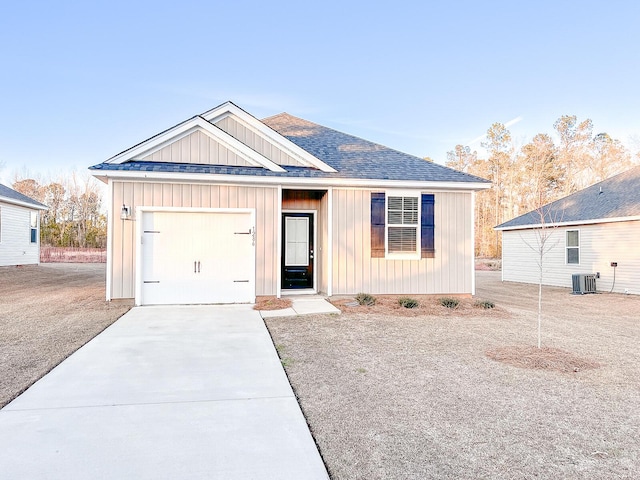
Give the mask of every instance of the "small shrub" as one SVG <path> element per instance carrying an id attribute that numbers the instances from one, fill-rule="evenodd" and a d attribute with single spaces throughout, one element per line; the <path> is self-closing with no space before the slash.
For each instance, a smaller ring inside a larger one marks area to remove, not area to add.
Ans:
<path id="1" fill-rule="evenodd" d="M 493 309 L 495 306 L 494 302 L 486 300 L 477 300 L 474 305 L 475 306 L 479 308 L 488 309 Z"/>
<path id="2" fill-rule="evenodd" d="M 403 297 L 399 299 L 398 298 L 398 303 L 405 308 L 415 308 L 419 307 L 419 302 L 415 299 L 408 297 Z"/>
<path id="3" fill-rule="evenodd" d="M 457 307 L 459 305 L 459 301 L 457 298 L 449 297 L 444 297 L 439 300 L 441 305 L 447 308 L 453 309 Z"/>
<path id="4" fill-rule="evenodd" d="M 369 294 L 365 293 L 359 293 L 355 296 L 355 300 L 358 302 L 359 305 L 370 306 L 375 305 L 376 301 L 376 298 Z"/>

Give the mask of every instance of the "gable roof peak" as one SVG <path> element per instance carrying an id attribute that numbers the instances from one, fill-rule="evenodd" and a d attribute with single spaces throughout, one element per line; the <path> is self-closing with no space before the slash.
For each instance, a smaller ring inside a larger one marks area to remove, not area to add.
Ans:
<path id="1" fill-rule="evenodd" d="M 226 117 L 231 116 L 238 122 L 264 139 L 298 160 L 303 165 L 315 168 L 323 172 L 332 173 L 338 173 L 334 168 L 302 148 L 269 126 L 230 101 L 228 101 L 215 108 L 204 113 L 202 116 L 205 120 L 213 124 Z"/>

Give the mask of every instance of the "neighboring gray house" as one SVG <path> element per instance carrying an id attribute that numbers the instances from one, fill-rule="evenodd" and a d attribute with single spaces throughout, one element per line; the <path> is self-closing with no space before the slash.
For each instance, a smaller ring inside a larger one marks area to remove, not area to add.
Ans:
<path id="1" fill-rule="evenodd" d="M 40 217 L 40 211 L 47 210 L 46 206 L 10 188 L 0 184 L 0 266 L 39 264 L 40 260 L 40 237 L 39 233 Z"/>
<path id="2" fill-rule="evenodd" d="M 284 113 L 260 120 L 229 102 L 181 123 L 91 168 L 92 174 L 108 184 L 107 299 L 134 298 L 137 304 L 254 302 L 256 295 L 275 296 L 291 293 L 355 294 L 359 292 L 397 294 L 471 294 L 475 293 L 473 193 L 491 186 L 488 181 Z"/>
<path id="3" fill-rule="evenodd" d="M 544 212 L 544 232 L 549 235 L 546 245 L 550 248 L 543 258 L 543 283 L 547 285 L 572 287 L 572 274 L 600 274 L 596 281 L 598 291 L 610 291 L 640 295 L 640 167 L 639 166 L 544 206 L 538 211 L 530 212 L 497 226 L 496 230 L 502 231 L 502 280 L 538 284 L 537 250 L 542 229 L 542 212 Z"/>

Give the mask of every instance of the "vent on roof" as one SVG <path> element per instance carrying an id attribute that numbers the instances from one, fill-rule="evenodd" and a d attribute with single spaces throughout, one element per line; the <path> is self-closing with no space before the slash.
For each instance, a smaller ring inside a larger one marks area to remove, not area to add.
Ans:
<path id="1" fill-rule="evenodd" d="M 596 293 L 596 274 L 572 274 L 572 280 L 573 294 L 581 294 Z"/>

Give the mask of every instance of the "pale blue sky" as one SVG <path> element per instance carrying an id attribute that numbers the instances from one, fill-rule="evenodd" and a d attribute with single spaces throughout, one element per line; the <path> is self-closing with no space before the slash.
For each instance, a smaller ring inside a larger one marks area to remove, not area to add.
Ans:
<path id="1" fill-rule="evenodd" d="M 66 169 L 83 170 L 183 120 L 230 100 L 259 118 L 284 111 L 421 157 L 428 156 L 443 164 L 447 151 L 478 138 L 494 122 L 510 123 L 514 138 L 525 140 L 540 132 L 552 133 L 554 120 L 565 113 L 593 119 L 595 133 L 605 131 L 625 142 L 640 134 L 640 3 L 633 1 L 459 1 L 393 1 L 380 6 L 370 1 L 186 1 L 177 2 L 121 0 L 83 2 L 26 1 L 5 3 L 0 12 L 0 162 L 5 163 L 0 178 L 9 183 L 16 170 L 25 169 L 47 176 Z"/>

